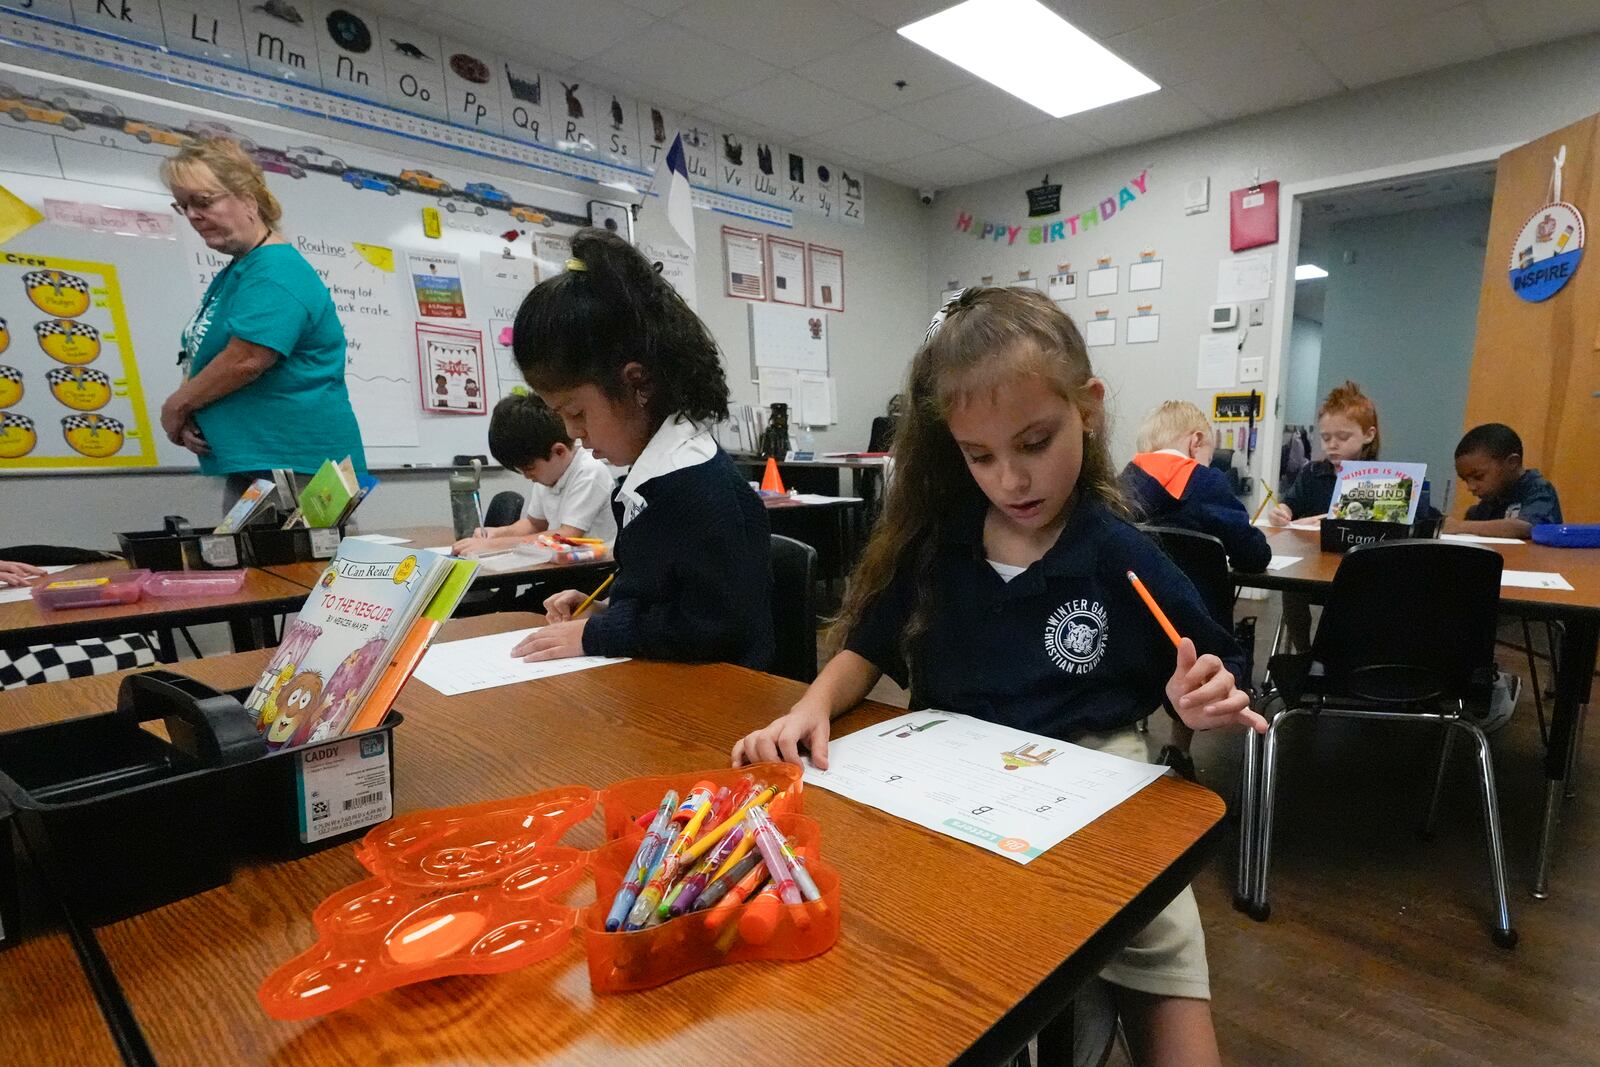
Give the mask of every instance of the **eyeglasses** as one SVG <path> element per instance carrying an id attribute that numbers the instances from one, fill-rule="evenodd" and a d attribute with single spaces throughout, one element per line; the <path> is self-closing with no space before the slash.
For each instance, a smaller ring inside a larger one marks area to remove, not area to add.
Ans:
<path id="1" fill-rule="evenodd" d="M 218 202 L 233 194 L 224 191 L 210 194 L 197 194 L 186 201 L 176 200 L 171 202 L 172 210 L 181 215 L 187 215 L 191 210 L 202 213 L 207 211 Z"/>

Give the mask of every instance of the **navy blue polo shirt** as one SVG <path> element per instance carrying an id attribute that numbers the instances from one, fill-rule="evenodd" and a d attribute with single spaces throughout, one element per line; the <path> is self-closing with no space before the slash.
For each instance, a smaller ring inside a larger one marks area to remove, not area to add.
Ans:
<path id="1" fill-rule="evenodd" d="M 1558 495 L 1553 485 L 1535 469 L 1526 469 L 1502 497 L 1485 499 L 1469 508 L 1465 516 L 1469 521 L 1507 519 L 1520 519 L 1533 525 L 1558 524 L 1563 521 Z"/>
<path id="2" fill-rule="evenodd" d="M 1180 632 L 1194 641 L 1199 651 L 1217 654 L 1238 679 L 1243 669 L 1243 656 L 1229 632 L 1212 620 L 1194 587 L 1152 540 L 1092 498 L 1079 501 L 1054 547 L 1008 583 L 987 563 L 981 538 L 986 502 L 953 526 L 935 547 L 927 605 L 928 628 L 912 649 L 909 673 L 901 642 L 918 594 L 913 573 L 905 566 L 869 605 L 844 645 L 905 686 L 910 683 L 913 706 L 958 712 L 1031 732 L 1071 741 L 1082 733 L 1125 729 L 1161 706 L 1175 662 L 1175 649 L 1127 579 L 1126 571 L 1135 571 Z"/>

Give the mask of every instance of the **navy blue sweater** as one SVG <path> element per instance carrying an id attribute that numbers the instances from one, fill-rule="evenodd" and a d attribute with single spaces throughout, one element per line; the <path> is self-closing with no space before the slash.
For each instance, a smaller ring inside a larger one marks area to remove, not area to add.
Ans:
<path id="1" fill-rule="evenodd" d="M 770 528 L 763 504 L 721 449 L 710 460 L 650 479 L 637 489 L 647 505 L 627 526 L 621 526 L 621 504 L 612 498 L 620 528 L 614 552 L 618 567 L 607 609 L 591 617 L 583 632 L 585 654 L 683 661 L 724 661 L 760 670 L 768 668 L 774 651 L 771 605 Z"/>
<path id="2" fill-rule="evenodd" d="M 1264 571 L 1273 554 L 1264 534 L 1252 524 L 1248 511 L 1232 492 L 1226 476 L 1214 468 L 1196 464 L 1190 472 L 1178 495 L 1141 466 L 1137 456 L 1121 473 L 1120 482 L 1143 521 L 1151 524 L 1186 529 L 1216 537 L 1223 543 L 1230 564 L 1236 570 L 1253 573 Z"/>

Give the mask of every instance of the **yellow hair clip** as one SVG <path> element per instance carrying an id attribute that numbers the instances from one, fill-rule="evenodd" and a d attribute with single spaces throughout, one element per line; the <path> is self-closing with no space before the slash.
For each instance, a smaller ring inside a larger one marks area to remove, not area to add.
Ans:
<path id="1" fill-rule="evenodd" d="M 582 272 L 587 270 L 586 266 L 581 260 L 574 258 L 568 258 L 565 263 L 565 270 L 573 272 Z"/>

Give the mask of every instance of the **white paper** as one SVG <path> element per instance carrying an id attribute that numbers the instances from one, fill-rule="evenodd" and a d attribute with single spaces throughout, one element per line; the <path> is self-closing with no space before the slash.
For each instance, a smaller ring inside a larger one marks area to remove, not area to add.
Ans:
<path id="1" fill-rule="evenodd" d="M 839 497 L 817 494 L 795 494 L 791 499 L 803 504 L 820 505 L 843 503 L 860 502 L 862 498 L 854 497 Z"/>
<path id="2" fill-rule="evenodd" d="M 1219 265 L 1217 292 L 1217 304 L 1232 304 L 1267 299 L 1270 295 L 1273 253 L 1265 252 L 1244 255 L 1222 260 Z"/>
<path id="3" fill-rule="evenodd" d="M 1131 264 L 1129 270 L 1129 291 L 1155 290 L 1161 288 L 1163 273 L 1163 260 L 1151 260 Z"/>
<path id="4" fill-rule="evenodd" d="M 810 427 L 823 427 L 833 425 L 837 420 L 835 399 L 836 393 L 833 380 L 826 375 L 807 372 L 797 374 L 799 397 L 799 418 L 802 425 Z"/>
<path id="5" fill-rule="evenodd" d="M 1024 278 L 1008 283 L 1007 287 L 1023 289 L 1031 289 L 1036 291 L 1040 288 L 1037 279 L 1029 278 Z"/>
<path id="6" fill-rule="evenodd" d="M 413 675 L 447 697 L 624 662 L 621 658 L 577 657 L 528 664 L 511 656 L 512 647 L 538 628 L 534 628 L 432 645 Z"/>
<path id="7" fill-rule="evenodd" d="M 725 294 L 755 300 L 765 300 L 767 296 L 762 237 L 758 234 L 748 234 L 725 229 L 723 233 L 724 273 Z"/>
<path id="8" fill-rule="evenodd" d="M 830 742 L 828 771 L 806 768 L 805 782 L 1026 864 L 1160 777 L 1165 769 L 954 713 L 927 711 L 906 715 Z"/>
<path id="9" fill-rule="evenodd" d="M 503 252 L 485 251 L 480 252 L 480 265 L 483 282 L 487 285 L 523 293 L 533 288 L 537 282 L 535 265 L 531 257 L 508 256 Z"/>
<path id="10" fill-rule="evenodd" d="M 1237 340 L 1230 334 L 1220 336 L 1207 334 L 1199 339 L 1196 388 L 1202 390 L 1231 388 L 1236 384 L 1237 362 Z"/>
<path id="11" fill-rule="evenodd" d="M 1076 298 L 1078 286 L 1077 281 L 1077 273 L 1073 271 L 1051 274 L 1048 279 L 1048 295 L 1053 301 L 1058 301 Z"/>
<path id="12" fill-rule="evenodd" d="M 1276 571 L 1285 569 L 1301 561 L 1303 557 L 1297 556 L 1283 555 L 1273 554 L 1267 567 L 1267 571 Z"/>
<path id="13" fill-rule="evenodd" d="M 1119 290 L 1119 269 L 1114 266 L 1104 267 L 1086 271 L 1087 296 L 1092 297 L 1116 294 Z"/>
<path id="14" fill-rule="evenodd" d="M 843 252 L 808 244 L 807 250 L 810 272 L 811 307 L 839 311 L 844 310 L 844 259 Z"/>
<path id="15" fill-rule="evenodd" d="M 1561 574 L 1554 572 L 1511 570 L 1503 570 L 1501 586 L 1506 587 L 1572 591 L 1573 587 Z"/>
<path id="16" fill-rule="evenodd" d="M 797 242 L 793 243 L 769 237 L 767 246 L 772 280 L 772 298 L 775 302 L 804 306 L 808 303 L 805 273 L 805 244 Z"/>
<path id="17" fill-rule="evenodd" d="M 1495 544 L 1525 544 L 1523 540 L 1513 538 L 1486 536 L 1467 533 L 1447 533 L 1439 535 L 1441 540 L 1454 541 L 1468 543 Z"/>
<path id="18" fill-rule="evenodd" d="M 697 310 L 697 295 L 694 276 L 695 268 L 694 253 L 685 248 L 644 242 L 639 246 L 642 253 L 654 263 L 661 263 L 660 276 L 670 283 L 692 310 Z"/>
<path id="19" fill-rule="evenodd" d="M 410 539 L 381 534 L 359 534 L 350 536 L 346 539 L 361 540 L 383 545 L 410 544 Z"/>
<path id="20" fill-rule="evenodd" d="M 357 737 L 301 751 L 297 768 L 297 788 L 300 804 L 299 818 L 300 840 L 306 844 L 386 820 L 393 815 L 393 803 L 390 756 L 380 737 Z"/>
<path id="21" fill-rule="evenodd" d="M 1126 320 L 1126 341 L 1131 344 L 1146 343 L 1152 343 L 1159 340 L 1160 324 L 1160 315 L 1154 314 L 1132 316 Z"/>
<path id="22" fill-rule="evenodd" d="M 20 602 L 31 598 L 33 589 L 40 579 L 29 579 L 33 584 L 16 587 L 10 587 L 0 588 L 0 603 Z M 48 575 L 55 574 L 70 569 L 69 565 L 54 565 L 40 568 Z"/>
<path id="23" fill-rule="evenodd" d="M 750 344 L 754 363 L 759 369 L 772 367 L 826 374 L 829 368 L 828 349 L 828 316 L 813 309 L 801 308 L 766 302 L 750 302 L 749 308 Z"/>
<path id="24" fill-rule="evenodd" d="M 793 369 L 774 367 L 762 367 L 758 384 L 758 405 L 767 410 L 775 403 L 782 403 L 787 405 L 793 419 L 798 425 L 800 394 L 800 374 Z"/>
<path id="25" fill-rule="evenodd" d="M 1088 320 L 1085 324 L 1084 334 L 1086 346 L 1090 348 L 1110 346 L 1116 344 L 1116 318 L 1098 318 Z"/>

